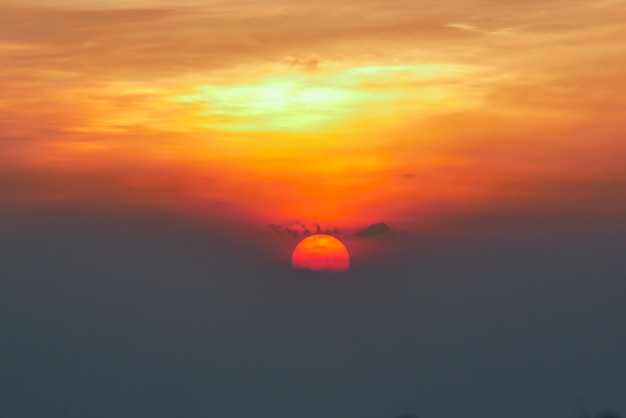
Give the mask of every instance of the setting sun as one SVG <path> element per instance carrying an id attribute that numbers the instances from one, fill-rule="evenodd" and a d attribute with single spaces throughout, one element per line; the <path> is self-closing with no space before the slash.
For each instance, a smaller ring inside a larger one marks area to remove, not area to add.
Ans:
<path id="1" fill-rule="evenodd" d="M 300 242 L 293 252 L 292 257 L 292 266 L 296 269 L 306 269 L 321 272 L 347 272 L 350 266 L 350 256 L 348 251 L 344 244 L 336 238 L 328 235 L 318 234 L 308 237 Z"/>

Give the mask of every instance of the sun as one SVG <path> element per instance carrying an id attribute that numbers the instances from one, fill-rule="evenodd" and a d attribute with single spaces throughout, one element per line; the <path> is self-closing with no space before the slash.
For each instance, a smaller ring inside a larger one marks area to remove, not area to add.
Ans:
<path id="1" fill-rule="evenodd" d="M 301 241 L 294 250 L 292 256 L 292 266 L 296 269 L 306 269 L 319 272 L 347 272 L 350 266 L 350 256 L 348 251 L 344 244 L 336 238 L 329 235 L 317 234 L 308 237 Z"/>

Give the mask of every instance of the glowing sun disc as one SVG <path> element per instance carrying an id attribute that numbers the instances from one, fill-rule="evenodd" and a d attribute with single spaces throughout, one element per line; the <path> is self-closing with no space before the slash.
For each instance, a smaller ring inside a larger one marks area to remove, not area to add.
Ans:
<path id="1" fill-rule="evenodd" d="M 336 238 L 328 235 L 318 234 L 307 237 L 297 245 L 292 254 L 292 267 L 295 269 L 306 269 L 321 272 L 347 272 L 350 266 L 350 256 L 348 251 L 344 244 Z"/>

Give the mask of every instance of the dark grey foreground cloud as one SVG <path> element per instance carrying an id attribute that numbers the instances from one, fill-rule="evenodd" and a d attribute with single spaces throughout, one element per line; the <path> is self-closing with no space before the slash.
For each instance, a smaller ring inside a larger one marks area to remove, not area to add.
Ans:
<path id="1" fill-rule="evenodd" d="M 301 418 L 392 418 L 405 409 L 423 418 L 481 418 L 576 417 L 579 397 L 593 418 L 602 410 L 626 411 L 626 334 L 624 330 L 626 282 L 626 222 L 623 215 L 593 219 L 565 213 L 478 217 L 454 224 L 455 230 L 478 231 L 472 235 L 427 237 L 402 233 L 403 256 L 390 263 L 355 265 L 341 278 L 299 271 L 261 255 L 264 249 L 233 237 L 227 231 L 156 212 L 116 213 L 57 212 L 0 214 L 0 417 L 38 418 L 131 417 L 170 418 L 244 417 Z M 523 226 L 521 233 L 479 235 L 485 230 L 509 231 L 512 224 Z"/>

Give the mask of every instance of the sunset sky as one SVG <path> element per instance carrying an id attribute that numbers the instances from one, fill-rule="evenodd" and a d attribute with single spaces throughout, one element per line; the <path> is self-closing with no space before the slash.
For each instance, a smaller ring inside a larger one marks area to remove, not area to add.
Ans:
<path id="1" fill-rule="evenodd" d="M 192 291 L 198 283 L 181 277 L 204 277 L 204 267 L 215 273 L 207 293 L 244 317 L 266 302 L 251 302 L 250 282 L 239 278 L 225 286 L 223 277 L 271 277 L 277 292 L 258 291 L 285 309 L 293 303 L 306 323 L 325 302 L 325 290 L 316 287 L 305 302 L 303 289 L 280 288 L 292 251 L 303 236 L 318 231 L 339 237 L 350 250 L 356 270 L 348 279 L 359 281 L 359 266 L 371 266 L 363 299 L 353 300 L 347 287 L 339 290 L 349 308 L 342 312 L 336 294 L 329 304 L 350 318 L 363 308 L 376 328 L 413 310 L 400 308 L 380 321 L 366 306 L 372 297 L 384 306 L 410 306 L 405 296 L 414 290 L 432 302 L 446 325 L 454 324 L 454 315 L 484 302 L 458 277 L 473 268 L 483 278 L 509 271 L 504 261 L 534 251 L 536 265 L 519 267 L 519 281 L 501 288 L 485 278 L 482 287 L 499 307 L 521 287 L 540 299 L 566 288 L 577 294 L 560 305 L 576 310 L 584 295 L 596 295 L 598 307 L 623 291 L 626 209 L 626 6 L 624 0 L 453 0 L 431 1 L 381 0 L 175 0 L 0 0 L 0 243 L 10 261 L 0 266 L 0 278 L 34 275 L 72 281 L 58 287 L 83 292 L 78 277 L 130 277 L 145 264 L 161 275 L 155 255 L 178 261 L 204 252 L 213 261 L 168 269 L 187 287 L 177 288 L 164 277 L 153 292 L 174 292 L 169 307 L 181 310 L 168 326 L 207 314 Z M 121 294 L 144 294 L 121 279 L 111 279 L 99 306 L 118 303 L 145 329 L 153 322 L 133 310 Z M 38 282 L 28 292 L 17 284 L 5 296 L 16 303 L 7 318 L 37 304 L 26 297 Z M 417 280 L 439 264 L 449 276 L 433 287 Z M 44 331 L 33 331 L 32 342 L 16 343 L 15 353 L 48 343 Z M 333 417 L 330 406 L 303 415 L 288 408 L 272 416 Z M 408 397 L 385 398 L 390 416 L 405 409 Z M 100 258 L 73 256 L 88 244 L 103 249 Z M 546 278 L 547 293 L 528 283 L 534 272 Z M 136 250 L 152 240 L 165 239 L 172 247 Z M 581 270 L 605 284 L 594 292 Z M 622 337 L 604 359 L 609 364 L 625 341 Z M 440 401 L 461 391 L 442 385 Z M 125 242 L 126 256 L 104 241 Z M 280 317 L 268 307 L 263 327 Z M 560 398 L 559 408 L 577 397 L 569 392 Z M 575 268 L 566 263 L 584 261 L 593 252 L 594 260 Z M 583 360 L 573 354 L 560 371 Z M 605 341 L 618 330 L 610 328 L 595 341 Z M 556 404 L 544 401 L 541 411 L 557 411 Z M 243 258 L 262 267 L 236 267 Z M 605 378 L 603 372 L 593 369 L 588 380 Z M 120 400 L 117 409 L 142 409 Z M 330 312 L 321 312 L 322 322 L 333 325 Z M 560 338 L 559 347 L 584 335 Z M 143 313 L 161 309 L 145 301 Z M 393 380 L 393 372 L 379 372 L 378 378 Z M 446 326 L 431 325 L 432 338 Z M 383 291 L 377 273 L 391 283 Z M 554 344 L 544 359 L 558 357 Z M 105 261 L 107 254 L 116 254 L 118 263 Z M 66 306 L 47 298 L 44 306 Z M 345 408 L 343 417 L 355 417 L 358 413 Z M 588 326 L 605 321 L 600 313 Z M 235 329 L 251 331 L 235 319 Z M 461 401 L 453 411 L 472 407 Z M 581 280 L 569 285 L 569 272 Z M 245 389 L 227 396 L 246 397 Z M 186 296 L 194 300 L 186 312 Z M 376 357 L 363 352 L 362 361 Z"/>
<path id="2" fill-rule="evenodd" d="M 297 221 L 353 229 L 381 221 L 412 232 L 431 227 L 448 215 L 509 207 L 550 207 L 569 206 L 604 211 L 626 210 L 623 190 L 626 181 L 625 98 L 626 51 L 623 1 L 452 1 L 424 4 L 402 1 L 317 2 L 259 1 L 88 1 L 70 0 L 0 1 L 1 102 L 0 106 L 2 206 L 16 209 L 84 203 L 117 208 L 142 207 L 161 208 L 213 222 L 220 217 L 263 226 Z"/>

